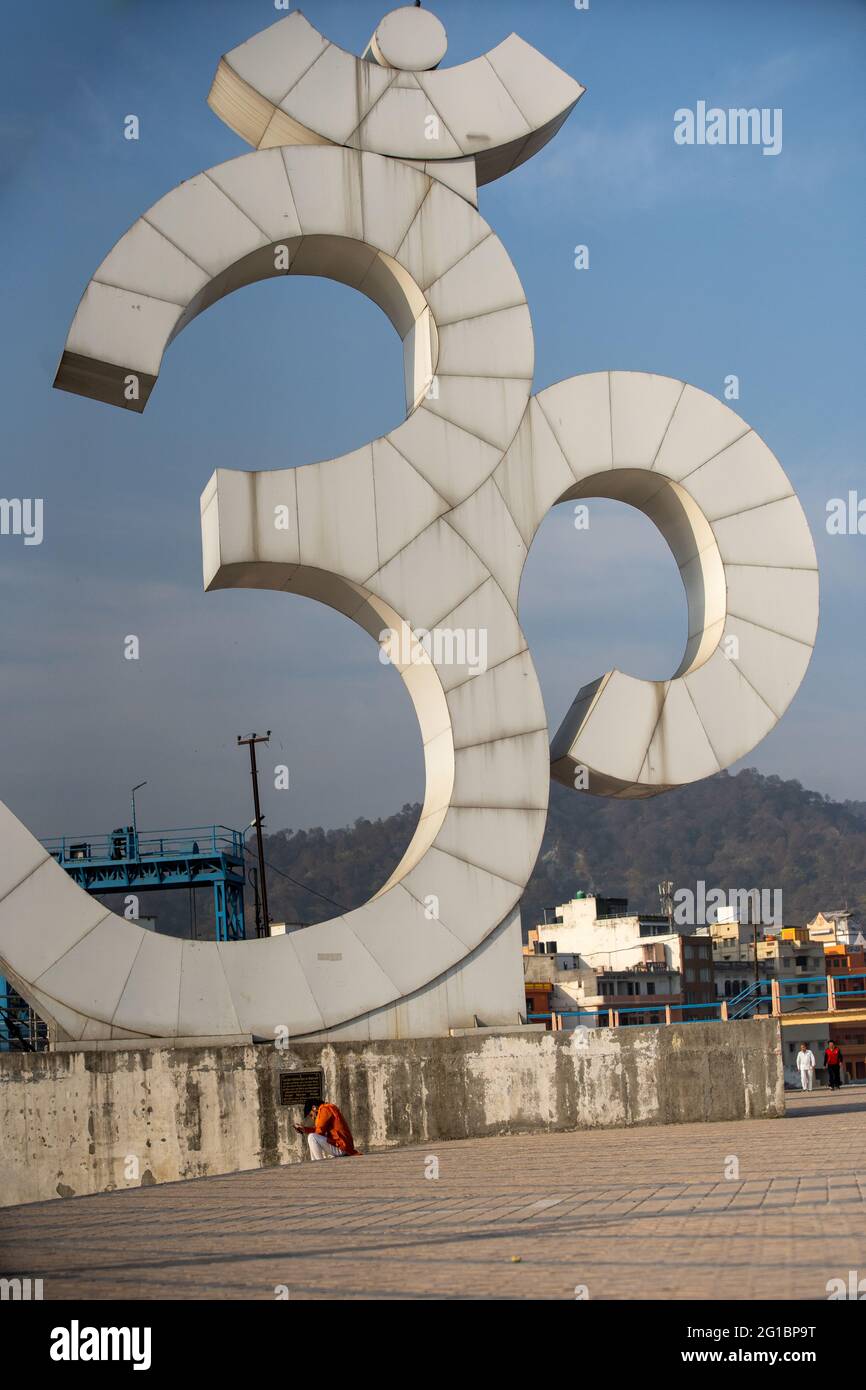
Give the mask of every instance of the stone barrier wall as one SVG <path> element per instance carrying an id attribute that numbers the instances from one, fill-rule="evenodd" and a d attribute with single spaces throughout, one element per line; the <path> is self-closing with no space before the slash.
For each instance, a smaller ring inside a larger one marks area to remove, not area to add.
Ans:
<path id="1" fill-rule="evenodd" d="M 763 1020 L 553 1033 L 530 1032 L 398 1041 L 185 1047 L 167 1047 L 0 1055 L 0 1203 L 8 1205 L 297 1162 L 306 1157 L 306 1141 L 292 1129 L 302 1110 L 281 1102 L 281 1073 L 322 1070 L 323 1096 L 342 1107 L 361 1151 L 512 1132 L 649 1125 L 781 1116 L 784 1112 L 783 1069 L 778 1022 Z"/>

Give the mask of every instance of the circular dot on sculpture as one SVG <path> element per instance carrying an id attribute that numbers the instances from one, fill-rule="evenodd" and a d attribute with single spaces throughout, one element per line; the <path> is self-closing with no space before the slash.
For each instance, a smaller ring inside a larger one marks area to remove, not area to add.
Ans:
<path id="1" fill-rule="evenodd" d="M 435 68 L 444 58 L 447 47 L 447 34 L 441 21 L 429 11 L 412 6 L 405 6 L 386 14 L 375 31 L 374 41 L 379 57 L 387 66 L 404 71 L 427 71 Z"/>

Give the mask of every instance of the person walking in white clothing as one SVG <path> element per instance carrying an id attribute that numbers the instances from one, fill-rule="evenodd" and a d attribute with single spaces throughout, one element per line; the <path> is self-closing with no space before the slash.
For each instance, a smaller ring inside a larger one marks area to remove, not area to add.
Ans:
<path id="1" fill-rule="evenodd" d="M 812 1091 L 816 1064 L 814 1055 L 806 1043 L 802 1041 L 797 1058 L 797 1066 L 801 1079 L 801 1086 L 804 1091 Z"/>

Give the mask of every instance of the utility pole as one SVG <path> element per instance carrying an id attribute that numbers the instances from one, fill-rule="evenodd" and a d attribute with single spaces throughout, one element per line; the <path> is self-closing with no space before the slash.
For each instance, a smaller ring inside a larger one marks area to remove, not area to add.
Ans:
<path id="1" fill-rule="evenodd" d="M 261 926 L 257 925 L 257 933 L 262 936 L 269 936 L 269 918 L 262 832 L 262 822 L 259 798 L 257 769 L 255 748 L 258 743 L 269 743 L 270 731 L 264 736 L 259 736 L 254 733 L 247 737 L 237 736 L 237 744 L 249 746 L 251 774 L 252 779 L 259 868 L 259 883 L 262 907 L 262 919 Z"/>
<path id="2" fill-rule="evenodd" d="M 258 885 L 258 869 L 252 866 L 249 871 L 249 878 L 252 883 L 254 892 L 254 910 L 256 929 L 256 936 L 261 936 L 261 913 L 259 892 Z"/>
<path id="3" fill-rule="evenodd" d="M 255 935 L 259 938 L 262 934 L 261 927 L 262 923 L 258 882 L 258 869 L 251 865 L 249 869 L 249 880 L 252 885 L 254 894 L 254 909 L 256 930 Z M 254 818 L 245 829 L 242 834 L 243 850 L 243 862 L 246 863 L 246 856 L 247 850 L 246 837 L 250 829 L 255 829 L 258 823 Z"/>

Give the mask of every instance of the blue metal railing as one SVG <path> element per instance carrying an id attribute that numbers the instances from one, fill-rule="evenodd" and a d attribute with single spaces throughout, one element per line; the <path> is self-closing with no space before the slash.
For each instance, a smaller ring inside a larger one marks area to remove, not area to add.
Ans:
<path id="1" fill-rule="evenodd" d="M 837 974 L 831 971 L 830 976 L 834 981 L 836 987 L 834 991 L 837 998 L 841 995 L 847 997 L 861 995 L 866 996 L 866 988 L 862 989 L 850 990 L 843 987 L 843 982 L 849 981 L 853 979 L 861 979 L 866 980 L 866 972 L 840 972 Z"/>
<path id="2" fill-rule="evenodd" d="M 767 1005 L 772 1010 L 771 979 L 752 983 L 733 997 L 694 1004 L 669 1003 L 655 1004 L 651 1002 L 652 996 L 647 996 L 647 1002 L 638 1005 L 601 1007 L 589 1010 L 554 1010 L 557 1018 L 589 1019 L 593 1026 L 607 1026 L 612 1013 L 620 1018 L 624 1015 L 656 1016 L 655 1021 L 663 1025 L 666 1020 L 666 1008 L 680 1016 L 671 1022 L 686 1023 L 702 1021 L 707 1019 L 681 1017 L 687 1013 L 714 1011 L 714 1016 L 722 1017 L 722 1008 L 726 1004 L 728 1021 L 738 1021 L 752 1017 L 760 1005 Z M 782 977 L 778 979 L 780 1013 L 797 1012 L 795 1005 L 800 1001 L 828 998 L 828 975 L 810 977 L 804 976 Z M 854 989 L 847 987 L 852 980 L 866 980 L 866 972 L 840 972 L 837 976 L 830 972 L 829 978 L 834 980 L 835 1013 L 844 1015 L 845 1008 L 839 1001 L 866 999 L 866 988 Z M 526 1014 L 527 1021 L 550 1021 L 554 1015 L 551 1011 Z M 787 985 L 803 986 L 811 984 L 821 985 L 816 991 L 798 989 L 795 994 L 784 993 L 783 987 Z"/>
<path id="3" fill-rule="evenodd" d="M 48 1041 L 48 1027 L 4 979 L 0 977 L 0 1052 L 15 1051 L 37 1051 L 46 1049 Z"/>
<path id="4" fill-rule="evenodd" d="M 728 997 L 729 1017 L 731 1010 L 737 1010 L 741 1004 L 757 996 L 763 997 L 762 991 L 763 982 L 751 982 L 735 995 Z"/>
<path id="5" fill-rule="evenodd" d="M 607 1018 L 613 1012 L 619 1017 L 625 1014 L 656 1015 L 658 1022 L 664 1024 L 666 1019 L 666 1007 L 670 1008 L 672 1014 L 700 1011 L 714 1011 L 720 1015 L 723 1001 L 717 1000 L 693 1004 L 672 1003 L 668 1005 L 650 1003 L 634 1006 L 606 1008 L 602 1007 L 591 1010 L 555 1010 L 558 1018 L 588 1018 L 597 1024 L 601 1017 Z M 552 1012 L 527 1014 L 527 1021 L 543 1021 L 552 1019 Z M 671 1021 L 684 1023 L 709 1021 L 705 1018 L 678 1018 Z"/>
<path id="6" fill-rule="evenodd" d="M 246 875 L 244 860 L 244 833 L 221 825 L 205 825 L 151 832 L 128 826 L 116 827 L 109 835 L 62 837 L 42 841 L 48 852 L 82 889 L 97 895 L 123 892 L 132 893 L 178 888 L 212 887 L 216 940 L 242 939 L 245 935 L 243 887 Z"/>
<path id="7" fill-rule="evenodd" d="M 765 981 L 757 981 L 750 984 L 736 995 L 728 999 L 728 1020 L 735 1020 L 750 1017 L 761 1003 L 768 999 L 765 990 Z"/>
<path id="8" fill-rule="evenodd" d="M 243 833 L 220 825 L 172 829 L 158 832 L 137 832 L 131 827 L 122 827 L 107 835 L 90 836 L 86 835 L 66 836 L 43 840 L 42 845 L 64 866 L 85 863 L 113 863 L 122 860 L 140 860 L 150 858 L 183 858 L 224 855 L 243 860 Z"/>
<path id="9" fill-rule="evenodd" d="M 828 977 L 834 981 L 834 993 L 837 999 L 841 996 L 847 998 L 860 995 L 866 995 L 866 990 L 849 990 L 843 987 L 844 982 L 854 979 L 866 979 L 866 972 L 837 973 L 830 972 L 824 975 L 811 977 L 797 976 L 778 980 L 780 987 L 785 984 L 801 984 L 819 983 L 822 987 L 815 991 L 799 991 L 795 994 L 781 994 L 781 1003 L 796 999 L 827 998 L 829 992 Z"/>

